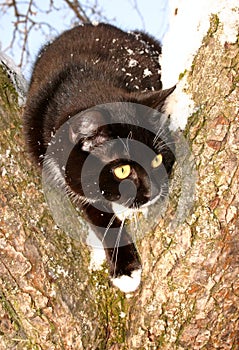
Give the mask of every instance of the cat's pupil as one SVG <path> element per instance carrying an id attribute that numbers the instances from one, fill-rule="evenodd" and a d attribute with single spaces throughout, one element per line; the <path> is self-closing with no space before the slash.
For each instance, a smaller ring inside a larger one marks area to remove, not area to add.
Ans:
<path id="1" fill-rule="evenodd" d="M 117 178 L 121 180 L 126 178 L 130 175 L 131 169 L 130 165 L 124 165 L 120 166 L 114 169 L 114 173 Z"/>

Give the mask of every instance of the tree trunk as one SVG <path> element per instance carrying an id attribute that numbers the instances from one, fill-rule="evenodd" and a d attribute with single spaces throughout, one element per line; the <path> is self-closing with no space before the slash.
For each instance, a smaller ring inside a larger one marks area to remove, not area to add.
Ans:
<path id="1" fill-rule="evenodd" d="M 129 298 L 109 285 L 106 270 L 89 272 L 89 253 L 82 243 L 68 236 L 55 225 L 44 199 L 41 189 L 41 177 L 32 166 L 24 147 L 21 117 L 22 110 L 17 103 L 17 94 L 4 70 L 0 68 L 1 181 L 0 206 L 1 213 L 0 244 L 0 349 L 41 349 L 45 350 L 72 349 L 130 349 L 239 349 L 239 223 L 238 219 L 239 161 L 238 141 L 239 137 L 238 115 L 239 43 L 222 45 L 219 39 L 222 33 L 219 21 L 213 16 L 210 28 L 194 60 L 191 71 L 187 73 L 188 90 L 198 108 L 188 121 L 185 136 L 190 144 L 197 169 L 196 191 L 194 205 L 184 222 L 173 227 L 169 223 L 175 215 L 175 205 L 173 197 L 166 215 L 161 219 L 155 231 L 143 237 L 138 245 L 143 261 L 143 280 L 141 288 Z"/>

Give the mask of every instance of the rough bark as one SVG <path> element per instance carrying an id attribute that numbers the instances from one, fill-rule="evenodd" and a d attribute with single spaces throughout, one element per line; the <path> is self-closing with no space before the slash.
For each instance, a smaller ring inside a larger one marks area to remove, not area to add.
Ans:
<path id="1" fill-rule="evenodd" d="M 1 179 L 0 208 L 1 212 L 0 243 L 0 349 L 66 349 L 171 349 L 239 349 L 239 223 L 238 219 L 239 159 L 238 141 L 239 137 L 238 116 L 239 43 L 222 46 L 219 41 L 220 31 L 217 21 L 212 21 L 210 29 L 188 75 L 190 91 L 199 110 L 190 118 L 185 134 L 191 146 L 197 169 L 196 195 L 194 205 L 185 222 L 172 230 L 169 222 L 174 215 L 175 207 L 173 198 L 167 214 L 159 223 L 155 231 L 145 236 L 139 244 L 144 270 L 142 287 L 130 298 L 110 286 L 105 270 L 88 273 L 89 251 L 78 241 L 70 238 L 55 226 L 41 191 L 41 177 L 32 166 L 24 147 L 21 118 L 21 110 L 17 105 L 17 95 L 4 71 L 0 70 Z"/>
<path id="2" fill-rule="evenodd" d="M 192 151 L 197 167 L 198 177 L 196 185 L 196 196 L 193 211 L 184 224 L 171 233 L 163 221 L 152 236 L 143 240 L 145 265 L 144 269 L 145 275 L 144 288 L 139 292 L 137 307 L 130 311 L 129 327 L 131 336 L 131 349 L 138 344 L 140 349 L 153 344 L 153 349 L 239 349 L 239 278 L 239 223 L 238 218 L 239 158 L 238 150 L 239 131 L 238 76 L 239 68 L 239 44 L 226 44 L 224 49 L 218 41 L 220 33 L 219 23 L 213 17 L 210 30 L 195 58 L 192 69 L 188 77 L 190 87 L 188 92 L 192 94 L 198 110 L 190 119 L 187 126 L 186 135 L 192 146 Z"/>

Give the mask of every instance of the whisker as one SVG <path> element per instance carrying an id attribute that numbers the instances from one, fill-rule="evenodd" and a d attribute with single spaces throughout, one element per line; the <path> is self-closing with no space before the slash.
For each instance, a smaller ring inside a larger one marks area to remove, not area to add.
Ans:
<path id="1" fill-rule="evenodd" d="M 118 138 L 122 143 L 127 154 L 130 155 L 129 148 L 129 146 L 128 141 L 126 144 L 123 139 L 121 139 L 118 135 Z"/>
<path id="2" fill-rule="evenodd" d="M 137 205 L 135 202 L 132 209 L 133 209 L 133 221 L 135 229 L 134 232 L 132 232 L 133 239 L 135 242 L 136 238 L 136 233 L 134 233 L 138 231 L 137 211 Z"/>
<path id="3" fill-rule="evenodd" d="M 134 224 L 135 222 L 135 229 L 133 233 L 132 231 L 133 239 L 134 243 L 135 243 L 137 238 L 138 226 L 137 214 L 135 211 L 133 214 Z"/>
<path id="4" fill-rule="evenodd" d="M 161 141 L 162 142 L 167 145 L 168 144 L 169 144 L 166 140 L 167 137 L 170 136 L 171 132 L 170 130 L 166 130 L 161 128 L 161 129 L 158 130 L 153 140 L 153 143 L 154 147 L 160 137 Z"/>
<path id="5" fill-rule="evenodd" d="M 156 147 L 159 152 L 161 152 L 165 149 L 170 148 L 170 146 L 174 146 L 175 144 L 175 142 L 171 142 L 165 143 L 163 141 L 159 141 L 158 143 L 156 142 L 154 146 L 155 147 Z"/>
<path id="6" fill-rule="evenodd" d="M 108 232 L 114 221 L 116 217 L 115 213 L 111 218 L 108 224 L 104 233 L 104 235 L 102 239 L 102 244 Z"/>
<path id="7" fill-rule="evenodd" d="M 129 140 L 132 139 L 132 131 L 130 131 L 127 137 L 126 141 L 128 152 L 128 154 L 130 154 L 129 147 Z"/>
<path id="8" fill-rule="evenodd" d="M 124 219 L 121 223 L 117 237 L 117 238 L 114 248 L 111 260 L 112 264 L 113 262 L 114 257 L 115 257 L 114 266 L 114 271 L 113 276 L 115 276 L 117 260 L 118 258 L 119 244 L 121 237 L 122 232 L 125 220 Z"/>
<path id="9" fill-rule="evenodd" d="M 160 137 L 165 138 L 170 134 L 170 130 L 166 130 L 162 128 L 159 128 L 154 138 L 153 142 L 156 143 L 157 141 Z"/>
<path id="10" fill-rule="evenodd" d="M 153 140 L 153 145 L 154 147 L 156 143 L 160 136 L 161 134 L 162 136 L 162 131 L 163 130 L 159 129 L 156 134 Z"/>
<path id="11" fill-rule="evenodd" d="M 134 205 L 134 208 L 135 210 L 133 214 L 134 221 L 136 228 L 132 234 L 133 241 L 135 246 L 137 250 L 139 255 L 140 255 L 139 250 L 137 244 L 137 237 L 138 239 L 137 234 L 139 229 L 139 225 L 138 214 L 139 207 L 136 202 Z"/>
<path id="12" fill-rule="evenodd" d="M 134 198 L 130 197 L 124 204 L 123 202 L 123 206 L 127 207 L 127 204 Z"/>

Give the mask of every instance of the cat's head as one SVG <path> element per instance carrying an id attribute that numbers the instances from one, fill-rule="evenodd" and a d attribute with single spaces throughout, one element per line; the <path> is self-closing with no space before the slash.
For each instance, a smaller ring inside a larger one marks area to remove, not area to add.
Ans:
<path id="1" fill-rule="evenodd" d="M 73 192 L 78 194 L 81 198 L 88 202 L 95 203 L 105 201 L 126 207 L 131 208 L 149 205 L 167 194 L 168 188 L 168 179 L 175 161 L 173 140 L 165 123 L 162 113 L 145 106 L 146 105 L 162 104 L 167 93 L 156 101 L 156 94 L 149 92 L 145 98 L 144 105 L 135 103 L 111 103 L 96 107 L 81 113 L 70 120 L 69 127 L 69 138 L 73 146 L 66 167 L 66 179 Z"/>

